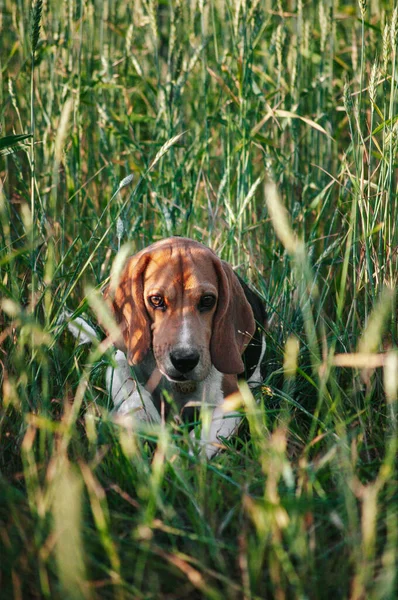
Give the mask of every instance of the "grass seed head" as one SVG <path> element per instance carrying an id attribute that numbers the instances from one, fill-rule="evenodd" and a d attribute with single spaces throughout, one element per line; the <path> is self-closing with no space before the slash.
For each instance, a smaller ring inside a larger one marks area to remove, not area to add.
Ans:
<path id="1" fill-rule="evenodd" d="M 393 12 L 391 24 L 390 36 L 391 44 L 391 48 L 395 56 L 398 28 L 398 6 L 395 8 Z"/>
<path id="2" fill-rule="evenodd" d="M 152 32 L 153 40 L 154 45 L 157 46 L 158 34 L 157 22 L 156 9 L 155 0 L 148 0 L 147 5 L 150 27 Z"/>
<path id="3" fill-rule="evenodd" d="M 348 115 L 351 115 L 353 110 L 353 102 L 349 84 L 347 80 L 344 85 L 343 100 L 345 110 Z"/>
<path id="4" fill-rule="evenodd" d="M 268 212 L 270 217 L 276 234 L 289 254 L 293 254 L 296 252 L 298 245 L 296 236 L 292 229 L 288 212 L 282 203 L 275 184 L 266 184 L 265 189 L 265 195 Z"/>
<path id="5" fill-rule="evenodd" d="M 378 71 L 378 64 L 376 60 L 373 64 L 370 76 L 369 85 L 369 94 L 372 104 L 374 104 L 376 100 L 377 87 Z"/>
<path id="6" fill-rule="evenodd" d="M 390 28 L 388 23 L 386 23 L 384 28 L 383 35 L 383 50 L 382 54 L 383 62 L 383 69 L 384 73 L 387 73 L 388 68 L 388 64 L 390 57 L 391 38 L 390 35 Z"/>
<path id="7" fill-rule="evenodd" d="M 123 235 L 124 231 L 124 226 L 123 221 L 120 216 L 119 216 L 116 223 L 116 231 L 118 240 L 120 241 Z"/>
<path id="8" fill-rule="evenodd" d="M 283 75 L 282 74 L 282 66 L 283 58 L 282 60 L 283 44 L 283 37 L 284 39 L 283 31 L 283 27 L 281 23 L 280 23 L 277 28 L 275 42 L 275 46 L 278 66 L 279 76 Z"/>
<path id="9" fill-rule="evenodd" d="M 358 2 L 361 18 L 363 21 L 365 18 L 367 8 L 367 4 L 366 0 L 358 0 Z"/>
<path id="10" fill-rule="evenodd" d="M 34 54 L 36 50 L 39 38 L 40 32 L 40 24 L 42 12 L 43 0 L 36 0 L 32 8 L 31 23 L 31 44 L 32 54 Z"/>
<path id="11" fill-rule="evenodd" d="M 134 178 L 134 174 L 129 174 L 129 175 L 122 179 L 120 183 L 119 184 L 119 190 L 127 186 L 132 182 Z"/>
<path id="12" fill-rule="evenodd" d="M 132 50 L 132 46 L 134 29 L 134 25 L 132 22 L 127 29 L 125 46 L 126 50 L 126 54 L 128 55 L 130 54 Z"/>
<path id="13" fill-rule="evenodd" d="M 327 37 L 329 30 L 329 22 L 328 13 L 325 9 L 324 4 L 321 2 L 319 5 L 319 11 L 320 31 L 321 35 L 320 40 L 320 49 L 322 54 L 325 50 Z"/>

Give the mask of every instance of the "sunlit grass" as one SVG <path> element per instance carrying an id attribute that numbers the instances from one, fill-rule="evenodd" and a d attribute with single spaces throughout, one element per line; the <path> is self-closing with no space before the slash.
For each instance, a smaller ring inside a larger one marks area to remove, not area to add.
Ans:
<path id="1" fill-rule="evenodd" d="M 398 33 L 398 10 L 387 3 L 228 1 L 158 3 L 152 0 L 118 3 L 108 1 L 35 2 L 4 0 L 0 10 L 0 355 L 2 398 L 0 409 L 0 595 L 9 598 L 314 598 L 391 599 L 397 594 L 397 319 L 396 296 L 398 253 L 396 44 Z M 110 402 L 105 389 L 105 372 L 112 359 L 107 343 L 78 346 L 59 317 L 66 312 L 84 316 L 96 327 L 105 313 L 98 293 L 105 279 L 116 276 L 126 254 L 170 234 L 186 235 L 209 244 L 263 295 L 269 314 L 265 381 L 253 396 L 242 386 L 244 424 L 237 436 L 225 442 L 226 450 L 209 463 L 191 453 L 188 427 L 172 420 L 158 429 L 130 431 L 115 426 L 108 418 Z"/>

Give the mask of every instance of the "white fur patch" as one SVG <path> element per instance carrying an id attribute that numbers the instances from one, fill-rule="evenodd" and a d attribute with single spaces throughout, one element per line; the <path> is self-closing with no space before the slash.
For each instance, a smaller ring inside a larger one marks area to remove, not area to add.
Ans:
<path id="1" fill-rule="evenodd" d="M 58 324 L 60 325 L 66 322 L 67 323 L 67 327 L 71 334 L 75 337 L 78 342 L 78 345 L 82 345 L 96 341 L 98 341 L 98 337 L 96 332 L 83 318 L 79 317 L 70 320 L 72 313 L 67 311 L 63 311 L 58 319 Z"/>
<path id="2" fill-rule="evenodd" d="M 108 367 L 106 374 L 106 386 L 112 398 L 114 406 L 113 415 L 119 417 L 129 415 L 140 421 L 155 423 L 160 423 L 160 415 L 153 403 L 151 394 L 142 386 L 132 378 L 131 370 L 126 357 L 122 351 L 117 350 L 115 355 L 116 367 Z"/>
<path id="3" fill-rule="evenodd" d="M 188 321 L 185 317 L 183 317 L 180 331 L 179 340 L 179 344 L 183 347 L 190 347 L 192 342 L 192 332 L 189 326 Z"/>
<path id="4" fill-rule="evenodd" d="M 266 349 L 266 341 L 265 336 L 263 333 L 262 338 L 261 351 L 259 360 L 253 373 L 247 381 L 249 387 L 255 387 L 262 382 L 261 371 L 261 365 Z"/>

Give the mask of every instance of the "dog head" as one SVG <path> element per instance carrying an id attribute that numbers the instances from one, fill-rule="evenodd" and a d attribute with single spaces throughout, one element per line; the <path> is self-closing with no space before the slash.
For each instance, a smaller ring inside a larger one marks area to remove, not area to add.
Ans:
<path id="1" fill-rule="evenodd" d="M 207 247 L 197 242 L 184 238 L 172 237 L 154 244 L 128 259 L 112 298 L 107 294 L 122 334 L 120 348 L 126 352 L 130 364 L 135 365 L 141 363 L 148 352 L 152 351 L 159 369 L 166 378 L 173 382 L 205 380 L 213 364 L 218 371 L 227 374 L 237 374 L 243 371 L 242 353 L 254 333 L 255 327 L 253 313 L 237 277 L 229 264 L 221 260 Z"/>

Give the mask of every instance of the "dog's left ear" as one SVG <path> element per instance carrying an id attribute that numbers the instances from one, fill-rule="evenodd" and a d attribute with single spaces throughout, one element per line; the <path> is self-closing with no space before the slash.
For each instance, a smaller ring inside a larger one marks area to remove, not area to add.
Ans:
<path id="1" fill-rule="evenodd" d="M 241 355 L 255 332 L 255 323 L 252 308 L 247 300 L 238 278 L 229 264 L 217 258 L 214 263 L 218 278 L 219 289 L 218 301 L 213 323 L 213 331 L 210 344 L 210 349 L 212 362 L 218 371 L 227 374 L 238 374 L 244 372 L 244 365 Z"/>

